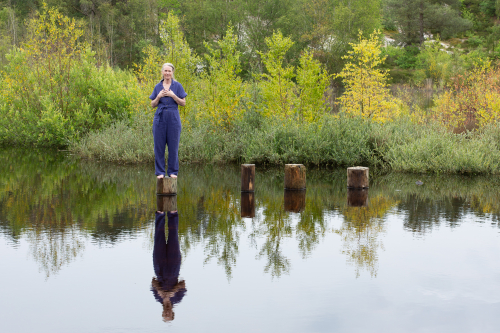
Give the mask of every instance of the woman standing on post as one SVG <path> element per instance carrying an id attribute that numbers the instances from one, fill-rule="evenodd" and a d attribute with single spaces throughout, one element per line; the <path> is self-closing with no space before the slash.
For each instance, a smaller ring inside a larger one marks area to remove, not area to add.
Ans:
<path id="1" fill-rule="evenodd" d="M 180 83 L 174 80 L 174 66 L 169 63 L 165 63 L 162 67 L 161 71 L 163 79 L 155 86 L 153 92 L 150 97 L 152 107 L 157 107 L 154 118 L 153 123 L 154 150 L 155 156 L 155 171 L 157 178 L 162 178 L 166 175 L 170 177 L 177 178 L 179 166 L 178 155 L 178 150 L 182 125 L 178 109 L 178 105 L 185 106 L 186 102 L 185 99 L 187 95 Z M 165 146 L 168 146 L 168 165 L 167 170 L 165 173 Z"/>

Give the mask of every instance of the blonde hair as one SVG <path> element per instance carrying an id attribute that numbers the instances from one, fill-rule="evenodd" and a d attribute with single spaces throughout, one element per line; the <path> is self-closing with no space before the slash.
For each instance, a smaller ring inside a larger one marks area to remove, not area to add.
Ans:
<path id="1" fill-rule="evenodd" d="M 164 63 L 161 70 L 163 71 L 164 67 L 167 66 L 171 67 L 172 69 L 172 79 L 175 79 L 174 72 L 175 72 L 175 68 L 173 64 L 169 63 Z"/>

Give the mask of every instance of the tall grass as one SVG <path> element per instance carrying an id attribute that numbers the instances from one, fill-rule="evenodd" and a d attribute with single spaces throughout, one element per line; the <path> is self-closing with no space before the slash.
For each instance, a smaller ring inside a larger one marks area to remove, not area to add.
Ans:
<path id="1" fill-rule="evenodd" d="M 462 173 L 473 174 L 498 173 L 500 169 L 500 157 L 498 124 L 493 124 L 476 131 L 457 134 L 447 131 L 442 125 L 436 122 L 423 125 L 418 125 L 405 121 L 400 121 L 379 127 L 372 134 L 375 139 L 377 151 L 388 168 L 395 171 L 410 172 Z"/>
<path id="2" fill-rule="evenodd" d="M 416 124 L 405 118 L 382 124 L 359 118 L 325 115 L 317 123 L 303 124 L 287 120 L 264 121 L 259 114 L 248 112 L 242 120 L 229 131 L 219 130 L 208 122 L 194 121 L 189 126 L 183 129 L 179 152 L 180 162 L 215 163 L 237 162 L 278 165 L 288 163 L 302 163 L 307 165 L 350 166 L 361 164 L 401 172 L 438 173 L 495 174 L 500 172 L 500 133 L 499 124 L 490 125 L 476 131 L 457 134 L 448 131 L 438 123 Z M 153 145 L 150 120 L 139 116 L 132 127 L 121 121 L 108 128 L 91 133 L 82 139 L 71 144 L 70 149 L 83 158 L 105 160 L 123 163 L 148 162 L 153 160 Z"/>

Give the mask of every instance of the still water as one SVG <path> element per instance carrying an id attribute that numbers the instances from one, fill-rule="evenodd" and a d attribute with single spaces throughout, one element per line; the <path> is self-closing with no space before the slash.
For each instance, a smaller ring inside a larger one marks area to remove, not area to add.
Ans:
<path id="1" fill-rule="evenodd" d="M 308 170 L 305 196 L 284 194 L 282 169 L 256 169 L 256 191 L 253 198 L 240 194 L 239 166 L 181 166 L 176 203 L 177 213 L 158 214 L 154 172 L 152 166 L 120 166 L 79 161 L 64 153 L 42 151 L 30 153 L 4 149 L 0 154 L 0 332 L 434 332 L 498 332 L 500 325 L 500 177 L 421 176 L 394 174 L 372 176 L 367 198 L 348 206 L 345 170 Z M 417 186 L 415 180 L 422 180 L 425 185 Z"/>

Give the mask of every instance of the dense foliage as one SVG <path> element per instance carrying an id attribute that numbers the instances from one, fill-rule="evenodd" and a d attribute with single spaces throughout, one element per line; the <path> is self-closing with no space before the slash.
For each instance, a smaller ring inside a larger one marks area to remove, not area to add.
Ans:
<path id="1" fill-rule="evenodd" d="M 138 92 L 135 76 L 128 72 L 113 69 L 106 65 L 96 66 L 94 54 L 86 43 L 81 41 L 84 31 L 76 21 L 61 14 L 56 10 L 45 7 L 39 16 L 27 22 L 27 38 L 21 45 L 8 54 L 8 63 L 4 68 L 1 79 L 0 122 L 0 141 L 12 143 L 32 143 L 61 146 L 67 145 L 70 138 L 75 139 L 82 133 L 108 125 L 117 120 L 129 118 L 131 113 L 137 106 L 137 101 L 143 98 Z"/>
<path id="2" fill-rule="evenodd" d="M 9 0 L 0 12 L 0 60 L 2 64 L 0 80 L 0 144 L 29 144 L 65 147 L 69 145 L 83 156 L 130 162 L 149 160 L 151 156 L 150 128 L 152 111 L 147 97 L 160 78 L 161 63 L 170 62 L 176 65 L 175 77 L 188 92 L 188 104 L 180 109 L 183 126 L 181 158 L 186 161 L 250 161 L 266 163 L 285 163 L 291 161 L 316 164 L 372 163 L 409 171 L 439 170 L 450 172 L 498 172 L 494 163 L 477 155 L 471 165 L 464 162 L 468 155 L 454 145 L 466 146 L 477 141 L 480 148 L 493 135 L 500 116 L 497 59 L 500 55 L 498 39 L 500 28 L 495 22 L 498 15 L 498 1 L 420 0 L 410 4 L 386 0 L 329 0 L 219 1 L 134 0 L 120 1 L 49 0 L 45 2 Z M 450 137 L 440 132 L 439 145 L 466 154 L 456 157 L 441 154 L 436 160 L 457 163 L 442 167 L 417 164 L 419 147 L 435 148 L 438 144 L 414 146 L 403 140 L 408 133 L 415 139 L 434 127 L 449 131 Z M 433 107 L 422 109 L 403 94 L 391 92 L 389 84 L 398 80 L 441 92 L 432 99 Z M 378 133 L 408 128 L 409 124 L 421 127 L 418 133 L 408 132 L 390 146 L 376 146 Z M 463 141 L 460 132 L 477 130 L 472 141 Z M 335 96 L 335 86 L 344 88 L 342 96 Z"/>

